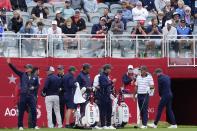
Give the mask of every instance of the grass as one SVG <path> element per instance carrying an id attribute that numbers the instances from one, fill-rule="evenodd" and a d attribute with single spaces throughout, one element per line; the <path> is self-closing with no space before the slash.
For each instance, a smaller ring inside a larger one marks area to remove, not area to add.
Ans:
<path id="1" fill-rule="evenodd" d="M 170 131 L 168 130 L 177 131 L 197 131 L 197 126 L 178 126 L 178 128 L 176 129 L 168 129 L 167 126 L 169 125 L 164 124 L 160 124 L 157 129 L 153 129 L 149 128 L 144 130 L 147 131 Z M 79 131 L 83 129 L 68 129 L 63 128 L 59 129 L 55 128 L 55 129 L 42 128 L 39 130 L 37 131 Z M 131 131 L 142 130 L 140 129 L 135 129 L 133 125 L 129 125 L 124 128 L 122 129 L 118 129 L 115 131 Z M 16 128 L 12 128 L 14 129 L 0 129 L 0 131 L 18 131 L 18 129 Z M 32 131 L 32 129 L 25 129 L 25 131 Z M 89 131 L 91 130 L 86 130 L 84 128 L 83 131 Z"/>

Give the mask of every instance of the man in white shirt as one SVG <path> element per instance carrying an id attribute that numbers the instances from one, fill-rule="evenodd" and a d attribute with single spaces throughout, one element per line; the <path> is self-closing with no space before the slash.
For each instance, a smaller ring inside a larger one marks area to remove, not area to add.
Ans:
<path id="1" fill-rule="evenodd" d="M 57 21 L 53 20 L 55 21 L 52 21 L 52 28 L 51 26 L 48 30 L 48 34 L 52 36 L 49 36 L 50 40 L 49 45 L 49 55 L 52 56 L 52 50 L 53 46 L 57 45 L 57 47 L 58 45 L 60 49 L 63 49 L 62 36 L 61 37 L 62 32 L 61 27 L 60 29 L 57 25 Z"/>
<path id="2" fill-rule="evenodd" d="M 137 7 L 133 8 L 132 13 L 134 22 L 135 21 L 144 20 L 145 21 L 148 16 L 148 12 L 147 9 L 143 8 L 142 6 L 142 2 L 140 1 L 139 0 L 136 4 L 136 6 Z"/>
<path id="3" fill-rule="evenodd" d="M 148 112 L 149 98 L 149 94 L 150 90 L 154 89 L 154 84 L 152 76 L 148 73 L 148 70 L 146 66 L 142 66 L 140 67 L 141 75 L 138 75 L 136 81 L 135 86 L 136 84 L 136 90 L 138 102 L 139 107 L 140 111 L 140 113 L 142 120 L 142 126 L 139 128 L 145 129 L 143 128 L 147 128 L 148 116 Z"/>

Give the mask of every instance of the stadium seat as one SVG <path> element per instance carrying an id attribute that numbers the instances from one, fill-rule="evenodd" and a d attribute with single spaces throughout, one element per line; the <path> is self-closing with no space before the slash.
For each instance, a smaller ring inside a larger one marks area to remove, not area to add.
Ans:
<path id="1" fill-rule="evenodd" d="M 91 23 L 87 22 L 86 25 L 86 29 L 89 35 L 90 33 L 91 35 L 91 31 L 92 29 L 93 23 Z"/>
<path id="2" fill-rule="evenodd" d="M 137 22 L 135 22 L 129 21 L 127 24 L 127 32 L 131 32 L 134 26 L 135 27 L 137 24 Z"/>
<path id="3" fill-rule="evenodd" d="M 115 14 L 111 13 L 109 13 L 108 16 L 112 19 L 114 19 Z"/>
<path id="4" fill-rule="evenodd" d="M 56 12 L 58 10 L 62 10 L 63 7 L 64 9 L 64 3 L 63 3 L 57 2 L 59 3 L 54 3 L 54 12 Z"/>
<path id="5" fill-rule="evenodd" d="M 91 23 L 96 24 L 99 22 L 100 17 L 101 17 L 99 13 L 92 13 L 88 15 L 90 15 L 90 17 Z"/>
<path id="6" fill-rule="evenodd" d="M 49 13 L 48 19 L 53 20 L 55 19 L 56 15 L 55 13 L 51 13 L 50 15 Z"/>
<path id="7" fill-rule="evenodd" d="M 111 13 L 116 14 L 118 10 L 121 10 L 122 8 L 120 4 L 112 4 L 110 7 Z"/>
<path id="8" fill-rule="evenodd" d="M 27 13 L 28 11 L 30 15 L 34 6 L 35 7 L 37 4 L 35 3 L 30 4 L 32 5 L 27 5 Z"/>
<path id="9" fill-rule="evenodd" d="M 30 14 L 27 12 L 21 12 L 21 15 L 23 19 L 23 23 L 26 23 L 30 18 Z"/>
<path id="10" fill-rule="evenodd" d="M 98 13 L 103 14 L 104 9 L 109 7 L 107 5 L 103 3 L 99 3 L 98 6 L 98 12 L 97 10 Z"/>
<path id="11" fill-rule="evenodd" d="M 88 19 L 86 14 L 82 13 L 80 15 L 81 19 L 82 18 L 86 21 L 84 22 L 88 22 Z"/>
<path id="12" fill-rule="evenodd" d="M 47 3 L 44 3 L 44 7 L 47 7 L 49 11 L 49 15 L 55 12 L 54 11 L 54 10 L 52 5 Z"/>
<path id="13" fill-rule="evenodd" d="M 6 12 L 6 23 L 9 23 L 11 19 L 13 16 L 13 12 Z"/>

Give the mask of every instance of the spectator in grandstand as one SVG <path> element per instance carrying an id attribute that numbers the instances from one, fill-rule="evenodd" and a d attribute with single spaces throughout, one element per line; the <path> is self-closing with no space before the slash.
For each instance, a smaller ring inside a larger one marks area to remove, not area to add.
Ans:
<path id="1" fill-rule="evenodd" d="M 57 22 L 57 26 L 60 27 L 63 25 L 65 20 L 62 16 L 61 11 L 57 10 L 56 12 L 56 16 L 55 19 Z"/>
<path id="2" fill-rule="evenodd" d="M 137 2 L 140 0 L 121 0 L 122 2 L 126 2 L 127 8 L 131 9 L 135 7 Z"/>
<path id="3" fill-rule="evenodd" d="M 142 3 L 143 2 L 139 1 L 136 3 L 136 7 L 134 8 L 133 8 L 132 12 L 133 16 L 133 20 L 135 21 L 144 20 L 145 21 L 148 16 L 148 11 L 144 8 L 142 7 Z"/>
<path id="4" fill-rule="evenodd" d="M 101 17 L 99 23 L 98 24 L 94 24 L 91 31 L 91 34 L 107 34 L 108 30 L 108 27 L 106 25 L 107 21 L 105 17 Z"/>
<path id="5" fill-rule="evenodd" d="M 137 76 L 135 86 L 136 84 L 136 92 L 139 105 L 140 113 L 140 114 L 142 118 L 142 126 L 139 128 L 143 129 L 147 128 L 148 116 L 149 99 L 149 94 L 148 92 L 153 89 L 154 89 L 154 82 L 152 77 L 150 73 L 148 73 L 148 68 L 145 66 L 141 66 L 140 69 L 141 73 L 142 74 Z"/>
<path id="6" fill-rule="evenodd" d="M 184 12 L 185 15 L 184 18 L 188 27 L 191 27 L 189 28 L 193 29 L 194 23 L 194 18 L 191 14 L 191 8 L 188 6 L 187 5 L 184 9 L 185 14 Z"/>
<path id="7" fill-rule="evenodd" d="M 152 53 L 156 53 L 155 50 L 156 52 L 156 47 L 161 47 L 161 42 L 162 42 L 160 38 L 162 37 L 160 36 L 156 36 L 158 35 L 162 35 L 162 31 L 160 27 L 158 26 L 158 22 L 157 18 L 152 18 L 151 22 L 152 24 L 148 26 L 146 31 L 148 35 L 154 35 L 149 37 L 155 40 L 151 40 L 146 43 L 146 50 L 152 52 Z"/>
<path id="8" fill-rule="evenodd" d="M 13 10 L 20 10 L 26 12 L 27 12 L 27 8 L 26 1 L 24 0 L 10 0 L 12 7 Z"/>
<path id="9" fill-rule="evenodd" d="M 120 19 L 118 15 L 116 15 L 114 21 L 113 21 L 111 26 L 111 30 L 113 33 L 114 34 L 123 34 L 124 29 L 124 25 L 122 21 Z"/>
<path id="10" fill-rule="evenodd" d="M 47 12 L 45 8 L 44 9 L 44 4 L 43 0 L 37 0 L 37 6 L 33 8 L 31 14 L 34 20 L 35 20 L 39 21 L 39 19 L 44 19 L 42 18 L 47 19 Z"/>
<path id="11" fill-rule="evenodd" d="M 84 19 L 80 17 L 80 10 L 75 10 L 75 14 L 72 18 L 73 25 L 75 25 L 76 26 L 78 31 L 82 31 L 82 30 L 86 29 L 86 24 Z"/>
<path id="12" fill-rule="evenodd" d="M 163 34 L 167 41 L 167 43 L 169 43 L 175 51 L 177 54 L 178 50 L 178 43 L 176 42 L 177 36 L 177 29 L 173 26 L 172 25 L 172 20 L 170 20 L 166 22 L 165 25 L 162 30 L 163 32 Z"/>
<path id="13" fill-rule="evenodd" d="M 161 12 L 158 12 L 157 17 L 158 22 L 158 26 L 161 28 L 163 28 L 164 22 L 163 17 L 164 19 L 164 14 L 161 10 Z"/>
<path id="14" fill-rule="evenodd" d="M 14 32 L 17 33 L 23 25 L 23 19 L 21 15 L 20 16 L 20 11 L 19 10 L 15 10 L 13 13 L 13 17 L 12 18 L 9 22 L 8 27 L 9 30 Z"/>
<path id="15" fill-rule="evenodd" d="M 0 21 L 2 24 L 3 25 L 7 24 L 6 23 L 6 15 L 4 13 L 4 9 L 1 9 L 0 12 Z M 6 11 L 6 10 L 5 9 L 5 11 Z"/>
<path id="16" fill-rule="evenodd" d="M 98 106 L 99 106 L 100 114 L 101 127 L 105 130 L 106 129 L 117 129 L 113 127 L 111 122 L 112 110 L 112 102 L 111 98 L 113 93 L 113 85 L 116 81 L 116 79 L 114 79 L 110 80 L 109 76 L 111 72 L 111 68 L 112 68 L 110 64 L 107 64 L 103 66 L 103 73 L 100 75 L 99 80 L 100 90 L 102 93 L 100 95 L 99 99 L 98 99 L 100 103 Z"/>
<path id="17" fill-rule="evenodd" d="M 0 9 L 1 9 L 5 8 L 7 11 L 11 11 L 12 9 L 11 3 L 10 0 L 1 0 L 0 3 Z"/>
<path id="18" fill-rule="evenodd" d="M 29 39 L 29 38 L 33 37 L 29 34 L 34 34 L 34 30 L 32 26 L 32 21 L 30 21 L 30 20 L 26 22 L 25 26 L 21 27 L 20 31 L 18 32 L 24 35 L 23 37 L 28 39 L 22 39 L 22 45 L 26 46 L 25 47 L 26 52 L 28 56 L 32 56 L 34 44 L 35 44 L 33 40 Z"/>
<path id="19" fill-rule="evenodd" d="M 185 5 L 183 0 L 178 0 L 178 8 L 176 9 L 176 13 L 177 12 L 180 14 L 180 18 L 183 19 L 185 15 L 184 8 Z"/>
<path id="20" fill-rule="evenodd" d="M 93 13 L 97 12 L 98 8 L 97 0 L 84 0 L 84 12 L 87 13 Z"/>
<path id="21" fill-rule="evenodd" d="M 175 12 L 174 11 L 173 16 L 171 20 L 167 20 L 170 21 L 172 21 L 172 26 L 174 26 L 176 28 L 180 23 L 180 14 L 177 12 Z M 166 21 L 166 22 L 167 22 L 168 21 Z"/>
<path id="22" fill-rule="evenodd" d="M 65 19 L 72 18 L 70 17 L 74 16 L 75 12 L 73 8 L 71 8 L 71 1 L 69 0 L 65 0 L 65 6 L 62 11 L 63 18 Z"/>
<path id="23" fill-rule="evenodd" d="M 49 128 L 53 128 L 57 125 L 53 125 L 52 118 L 52 109 L 54 109 L 55 114 L 58 126 L 58 128 L 62 128 L 62 122 L 60 113 L 59 96 L 58 97 L 61 85 L 61 80 L 54 74 L 55 70 L 54 67 L 50 66 L 49 66 L 47 70 L 47 77 L 45 81 L 44 87 L 42 92 L 46 95 L 45 100 L 47 114 L 48 126 Z"/>
<path id="24" fill-rule="evenodd" d="M 175 9 L 172 5 L 171 7 L 171 2 L 167 1 L 166 3 L 166 7 L 165 5 L 163 12 L 164 12 L 164 23 L 165 25 L 165 21 L 170 20 L 173 16 L 174 11 L 175 13 Z"/>
<path id="25" fill-rule="evenodd" d="M 109 12 L 109 8 L 105 8 L 103 14 L 102 18 L 103 17 L 105 17 L 107 19 L 107 23 L 106 23 L 108 27 L 109 30 L 111 27 L 111 26 L 113 19 L 108 16 Z"/>
<path id="26" fill-rule="evenodd" d="M 131 10 L 127 9 L 126 2 L 122 2 L 122 16 L 128 23 L 128 21 L 132 21 L 132 14 Z"/>
<path id="27" fill-rule="evenodd" d="M 73 19 L 69 18 L 67 20 L 66 18 L 64 25 L 62 25 L 61 30 L 62 28 L 62 33 L 67 34 L 65 35 L 64 36 L 64 50 L 68 50 L 68 48 L 72 47 L 70 46 L 75 47 L 77 47 L 77 41 L 72 39 L 76 37 L 77 36 L 73 34 L 76 34 L 78 30 L 76 24 L 75 26 L 72 22 L 72 20 Z M 70 35 L 67 35 L 68 34 Z"/>
<path id="28" fill-rule="evenodd" d="M 163 11 L 163 10 L 166 5 L 166 4 L 165 0 L 155 0 L 154 2 L 156 9 L 157 12 L 162 11 Z"/>
<path id="29" fill-rule="evenodd" d="M 77 9 L 82 10 L 83 8 L 83 0 L 71 0 L 71 7 L 75 10 Z"/>
<path id="30" fill-rule="evenodd" d="M 76 73 L 76 68 L 74 66 L 70 66 L 68 72 L 63 78 L 63 85 L 65 93 L 64 93 L 66 108 L 67 108 L 66 113 L 66 123 L 65 127 L 67 128 L 71 128 L 72 127 L 72 123 L 70 123 L 70 118 L 73 117 L 74 117 L 74 110 L 76 109 L 76 105 L 74 103 L 74 95 L 76 87 L 75 85 L 76 81 L 75 76 L 74 76 Z"/>
<path id="31" fill-rule="evenodd" d="M 37 26 L 34 31 L 36 35 L 37 34 L 47 34 L 47 31 L 45 27 L 44 29 L 44 23 L 40 21 L 38 23 L 37 21 Z"/>
<path id="32" fill-rule="evenodd" d="M 143 0 L 143 4 L 144 8 L 145 8 L 149 11 L 151 12 L 155 12 L 156 8 L 154 2 L 156 0 Z"/>
<path id="33" fill-rule="evenodd" d="M 171 0 L 171 6 L 175 8 L 173 9 L 177 9 L 178 7 L 178 0 Z"/>
<path id="34" fill-rule="evenodd" d="M 127 28 L 127 20 L 123 18 L 122 10 L 118 10 L 116 14 L 118 17 L 119 15 L 120 20 L 123 22 L 124 26 L 124 30 L 128 29 Z"/>
<path id="35" fill-rule="evenodd" d="M 138 38 L 144 38 L 146 35 L 146 30 L 144 26 L 145 21 L 142 20 L 137 22 L 137 26 L 133 28 L 133 30 L 131 32 L 132 36 L 139 35 L 144 35 L 142 36 L 138 36 Z"/>

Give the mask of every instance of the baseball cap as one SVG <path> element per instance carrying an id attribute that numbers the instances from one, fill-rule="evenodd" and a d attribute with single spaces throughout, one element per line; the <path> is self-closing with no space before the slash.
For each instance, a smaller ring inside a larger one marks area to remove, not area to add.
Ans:
<path id="1" fill-rule="evenodd" d="M 107 22 L 107 19 L 105 17 L 101 17 L 100 20 L 103 21 Z"/>
<path id="2" fill-rule="evenodd" d="M 76 70 L 75 66 L 70 66 L 69 69 L 69 71 L 76 71 Z"/>
<path id="3" fill-rule="evenodd" d="M 63 70 L 64 68 L 64 66 L 62 65 L 58 65 L 57 69 L 59 70 Z"/>
<path id="4" fill-rule="evenodd" d="M 60 10 L 58 10 L 57 9 L 56 14 L 62 13 Z"/>
<path id="5" fill-rule="evenodd" d="M 161 68 L 157 68 L 156 70 L 155 68 L 154 74 L 161 73 L 163 72 Z"/>
<path id="6" fill-rule="evenodd" d="M 49 66 L 46 71 L 50 71 L 54 72 L 55 70 L 53 66 Z"/>
<path id="7" fill-rule="evenodd" d="M 83 69 L 87 69 L 91 68 L 91 65 L 89 63 L 85 63 L 82 65 Z"/>
<path id="8" fill-rule="evenodd" d="M 141 70 L 147 71 L 148 70 L 147 66 L 143 65 L 141 66 L 140 66 L 139 70 L 140 70 L 143 71 Z"/>
<path id="9" fill-rule="evenodd" d="M 182 23 L 186 23 L 186 22 L 183 18 L 180 22 Z"/>
<path id="10" fill-rule="evenodd" d="M 24 68 L 29 69 L 33 69 L 33 65 L 31 64 L 26 64 L 24 67 Z"/>
<path id="11" fill-rule="evenodd" d="M 128 69 L 133 69 L 133 65 L 128 65 Z"/>
<path id="12" fill-rule="evenodd" d="M 112 68 L 111 64 L 106 64 L 103 66 L 103 70 L 110 69 Z"/>
<path id="13" fill-rule="evenodd" d="M 53 20 L 52 23 L 52 25 L 57 25 L 57 21 Z"/>
<path id="14" fill-rule="evenodd" d="M 136 4 L 136 5 L 141 6 L 142 4 L 141 0 L 140 2 L 139 0 Z"/>
<path id="15" fill-rule="evenodd" d="M 80 13 L 80 11 L 81 10 L 77 9 L 75 10 L 75 14 Z"/>
<path id="16" fill-rule="evenodd" d="M 165 22 L 165 26 L 168 24 L 172 25 L 170 24 L 172 24 L 172 20 L 169 20 Z"/>
<path id="17" fill-rule="evenodd" d="M 180 16 L 181 15 L 177 12 L 175 12 L 174 11 L 173 16 L 178 15 Z"/>
<path id="18" fill-rule="evenodd" d="M 119 16 L 117 15 L 116 14 L 115 19 L 119 19 Z"/>

